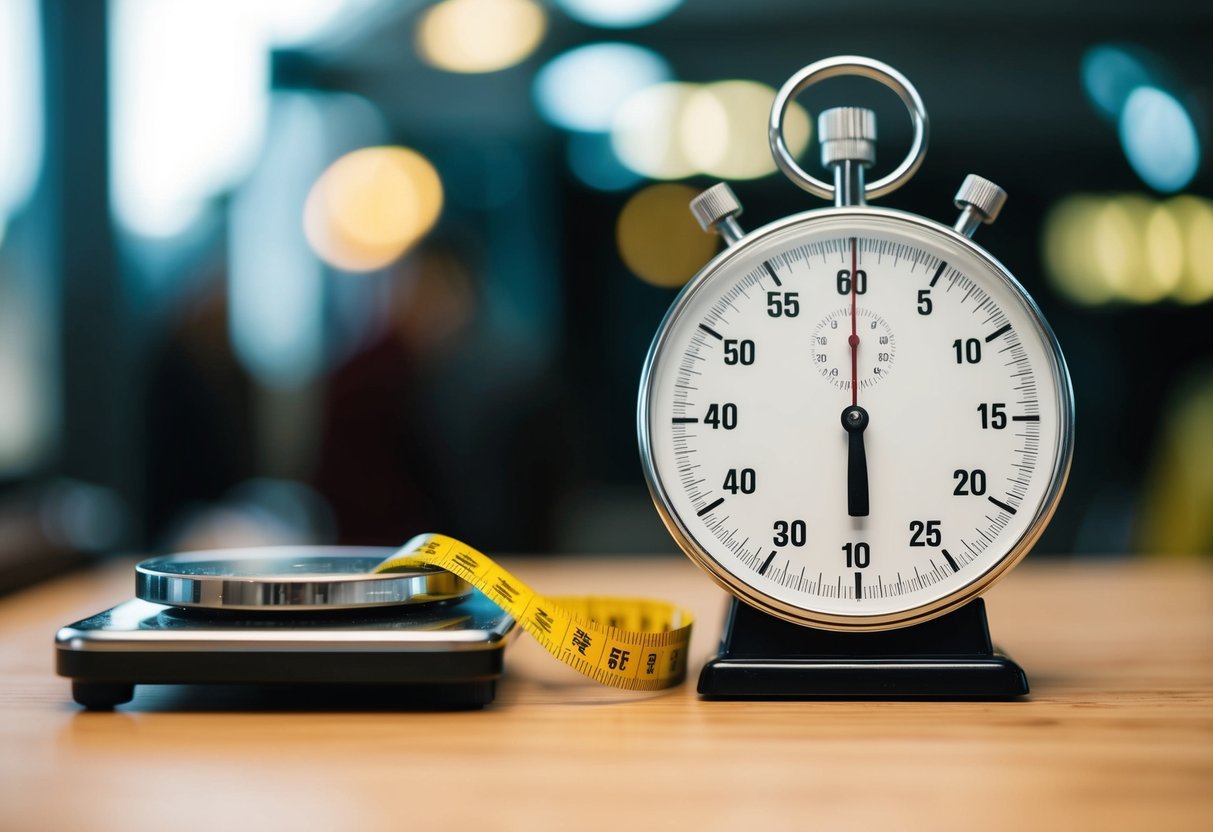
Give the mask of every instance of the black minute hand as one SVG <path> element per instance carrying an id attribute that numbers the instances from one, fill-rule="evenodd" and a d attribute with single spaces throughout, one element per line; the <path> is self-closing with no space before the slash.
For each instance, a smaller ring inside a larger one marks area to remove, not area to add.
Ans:
<path id="1" fill-rule="evenodd" d="M 852 405 L 842 411 L 841 422 L 848 435 L 848 514 L 854 517 L 869 516 L 869 501 L 868 480 L 864 439 L 864 432 L 869 422 L 869 415 L 862 406 Z"/>

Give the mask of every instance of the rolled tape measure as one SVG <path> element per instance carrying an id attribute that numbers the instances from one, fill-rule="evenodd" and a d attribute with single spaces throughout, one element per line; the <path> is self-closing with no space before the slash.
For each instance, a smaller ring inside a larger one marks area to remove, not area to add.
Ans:
<path id="1" fill-rule="evenodd" d="M 414 538 L 375 568 L 376 573 L 414 569 L 420 566 L 438 566 L 464 579 L 512 616 L 548 652 L 563 663 L 602 684 L 629 690 L 656 690 L 673 686 L 684 680 L 693 618 L 689 612 L 665 601 L 610 597 L 543 597 L 483 553 L 449 536 L 427 533 Z"/>

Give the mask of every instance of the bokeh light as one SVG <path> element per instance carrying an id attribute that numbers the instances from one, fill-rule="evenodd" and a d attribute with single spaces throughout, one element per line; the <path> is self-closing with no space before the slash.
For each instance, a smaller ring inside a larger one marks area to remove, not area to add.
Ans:
<path id="1" fill-rule="evenodd" d="M 1151 77 L 1145 62 L 1134 49 L 1110 44 L 1094 46 L 1083 55 L 1080 71 L 1084 90 L 1099 113 L 1111 121 L 1117 121 L 1129 96 L 1136 88 L 1149 84 Z"/>
<path id="2" fill-rule="evenodd" d="M 547 24 L 545 11 L 533 0 L 443 0 L 425 11 L 418 22 L 416 40 L 418 52 L 424 61 L 440 69 L 461 73 L 484 73 L 497 71 L 519 64 L 538 47 L 545 33 Z"/>
<path id="3" fill-rule="evenodd" d="M 693 93 L 685 108 L 679 139 L 689 160 L 700 170 L 710 175 L 733 180 L 758 178 L 775 172 L 775 164 L 769 149 L 767 125 L 776 90 L 766 85 L 748 80 L 731 80 L 704 85 Z M 794 156 L 802 153 L 808 144 L 810 133 L 810 120 L 807 112 L 798 104 L 792 103 L 785 121 L 785 140 Z"/>
<path id="4" fill-rule="evenodd" d="M 1117 126 L 1121 146 L 1131 167 L 1147 186 L 1162 193 L 1175 193 L 1190 184 L 1200 167 L 1201 147 L 1195 120 L 1183 102 L 1184 86 L 1164 60 L 1139 47 L 1104 44 L 1089 49 L 1083 56 L 1080 72 L 1084 90 L 1098 113 Z"/>
<path id="5" fill-rule="evenodd" d="M 1200 160 L 1200 146 L 1195 124 L 1182 103 L 1169 93 L 1155 87 L 1139 87 L 1128 96 L 1119 121 L 1120 138 L 1125 153 L 1134 170 L 1149 187 L 1165 193 L 1173 193 L 1185 187 L 1197 173 Z"/>
<path id="6" fill-rule="evenodd" d="M 710 129 L 715 117 L 701 109 L 697 116 L 702 124 L 686 119 L 688 108 L 697 87 L 688 83 L 672 82 L 649 87 L 631 96 L 620 106 L 612 126 L 612 147 L 622 163 L 635 172 L 652 179 L 675 179 L 687 177 L 697 172 L 697 167 L 687 156 L 682 136 L 701 127 Z"/>
<path id="7" fill-rule="evenodd" d="M 643 26 L 657 21 L 669 14 L 681 4 L 684 0 L 556 0 L 557 4 L 571 17 L 583 23 L 604 28 L 629 28 Z"/>
<path id="8" fill-rule="evenodd" d="M 617 245 L 623 262 L 633 274 L 651 284 L 664 287 L 679 287 L 690 279 L 713 255 L 716 249 L 718 237 L 703 232 L 690 213 L 688 203 L 699 191 L 684 184 L 658 184 L 646 187 L 632 196 L 621 211 L 616 226 Z"/>
<path id="9" fill-rule="evenodd" d="M 437 172 L 427 159 L 414 151 L 401 147 L 372 147 L 358 150 L 339 158 L 319 178 L 308 195 L 304 210 L 304 229 L 308 242 L 321 259 L 338 269 L 361 272 L 380 269 L 397 259 L 432 228 L 442 209 L 443 189 Z"/>
<path id="10" fill-rule="evenodd" d="M 572 130 L 591 132 L 608 132 L 617 109 L 628 97 L 645 88 L 670 80 L 673 75 L 668 63 L 661 56 L 649 49 L 625 43 L 595 43 L 568 51 L 551 60 L 536 75 L 533 90 L 536 103 L 542 115 L 554 125 Z"/>
<path id="11" fill-rule="evenodd" d="M 1179 283 L 1175 290 L 1175 299 L 1182 303 L 1198 304 L 1213 298 L 1213 201 L 1189 195 L 1182 195 L 1171 199 L 1167 203 L 1179 226 L 1184 243 L 1183 249 L 1184 265 Z"/>
<path id="12" fill-rule="evenodd" d="M 1044 226 L 1043 253 L 1048 276 L 1057 289 L 1076 302 L 1087 305 L 1115 302 L 1146 304 L 1169 300 L 1193 305 L 1213 299 L 1213 201 L 1188 195 L 1159 202 L 1141 194 L 1098 196 L 1078 194 L 1059 202 L 1047 215 Z"/>
<path id="13" fill-rule="evenodd" d="M 612 126 L 612 145 L 620 161 L 634 172 L 651 179 L 680 179 L 700 173 L 732 180 L 752 179 L 771 174 L 776 168 L 769 149 L 767 125 L 776 90 L 766 85 L 748 80 L 728 80 L 704 85 L 673 82 L 650 86 L 629 97 L 619 108 Z M 806 109 L 793 103 L 786 118 L 785 137 L 792 152 L 798 155 L 807 147 L 812 122 Z"/>
<path id="14" fill-rule="evenodd" d="M 1182 230 L 1175 214 L 1169 205 L 1161 203 L 1148 208 L 1143 234 L 1145 275 L 1150 279 L 1141 281 L 1148 286 L 1139 299 L 1143 302 L 1152 302 L 1173 296 L 1182 278 L 1184 260 Z"/>
<path id="15" fill-rule="evenodd" d="M 1049 276 L 1056 288 L 1080 304 L 1096 304 L 1108 301 L 1110 294 L 1099 271 L 1090 259 L 1092 218 L 1102 203 L 1097 197 L 1076 194 L 1056 204 L 1046 216 L 1043 234 L 1043 256 Z"/>
<path id="16" fill-rule="evenodd" d="M 31 0 L 0 3 L 0 124 L 6 125 L 7 129 L 0 129 L 0 242 L 8 215 L 25 203 L 32 193 L 41 167 L 43 150 L 43 121 L 39 5 Z"/>

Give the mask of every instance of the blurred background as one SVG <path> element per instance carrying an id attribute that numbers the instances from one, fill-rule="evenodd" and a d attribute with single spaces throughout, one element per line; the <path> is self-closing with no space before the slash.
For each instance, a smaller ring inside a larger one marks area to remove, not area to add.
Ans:
<path id="1" fill-rule="evenodd" d="M 932 118 L 932 146 L 919 176 L 884 203 L 952 223 L 951 195 L 969 171 L 997 180 L 1012 194 L 1000 221 L 978 236 L 1036 296 L 1070 360 L 1079 422 L 1071 485 L 1038 551 L 1057 556 L 1207 554 L 1213 547 L 1213 173 L 1210 163 L 1213 5 L 1177 0 L 975 4 L 953 0 L 440 0 L 0 0 L 0 573 L 10 585 L 92 554 L 289 542 L 399 543 L 419 530 L 445 530 L 493 552 L 660 552 L 674 549 L 647 497 L 635 447 L 634 402 L 643 355 L 674 293 L 717 249 L 685 210 L 690 195 L 725 178 L 745 203 L 747 229 L 819 204 L 773 171 L 764 130 L 775 88 L 804 64 L 835 54 L 866 54 L 895 65 L 919 87 Z M 803 151 L 820 109 L 846 102 L 876 108 L 881 121 L 881 173 L 895 165 L 909 139 L 909 121 L 891 92 L 839 79 L 810 90 L 793 113 L 788 142 Z"/>

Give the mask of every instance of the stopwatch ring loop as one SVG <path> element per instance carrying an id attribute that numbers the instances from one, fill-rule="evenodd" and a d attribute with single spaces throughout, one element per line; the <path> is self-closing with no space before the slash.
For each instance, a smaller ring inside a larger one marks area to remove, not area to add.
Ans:
<path id="1" fill-rule="evenodd" d="M 890 174 L 864 186 L 865 198 L 873 199 L 892 193 L 912 177 L 924 161 L 928 141 L 929 125 L 925 107 L 917 91 L 905 76 L 883 62 L 860 56 L 837 56 L 813 63 L 794 74 L 781 88 L 773 103 L 768 128 L 769 143 L 776 165 L 794 184 L 821 198 L 834 200 L 835 186 L 811 175 L 798 163 L 790 151 L 784 138 L 783 128 L 788 110 L 797 96 L 813 85 L 829 78 L 852 75 L 877 81 L 897 94 L 909 111 L 914 131 L 913 141 L 906 157 Z"/>

